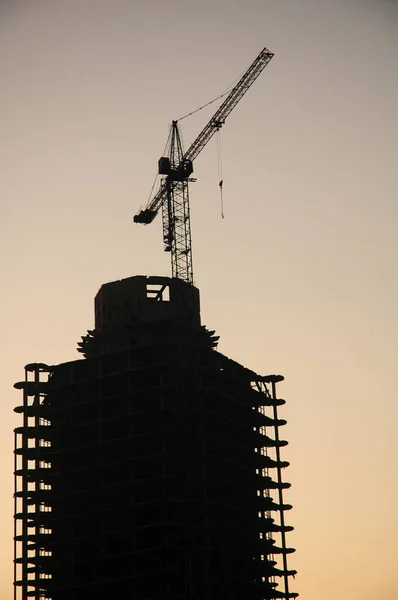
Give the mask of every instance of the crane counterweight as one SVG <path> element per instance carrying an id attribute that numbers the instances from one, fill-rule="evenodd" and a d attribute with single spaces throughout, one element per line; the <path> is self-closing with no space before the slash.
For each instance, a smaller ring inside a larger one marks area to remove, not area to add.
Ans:
<path id="1" fill-rule="evenodd" d="M 157 215 L 157 211 L 153 211 L 148 209 L 143 209 L 145 210 L 141 210 L 138 214 L 134 216 L 133 220 L 135 223 L 146 224 L 150 224 L 154 219 Z"/>

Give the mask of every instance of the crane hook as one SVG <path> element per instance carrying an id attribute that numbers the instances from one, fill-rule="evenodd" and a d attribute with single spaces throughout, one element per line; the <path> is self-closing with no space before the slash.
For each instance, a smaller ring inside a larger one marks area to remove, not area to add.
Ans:
<path id="1" fill-rule="evenodd" d="M 221 138 L 220 129 L 218 129 L 217 132 L 217 152 L 218 166 L 219 186 L 220 190 L 221 212 L 221 216 L 224 220 L 223 194 L 223 184 L 222 163 L 221 142 Z"/>

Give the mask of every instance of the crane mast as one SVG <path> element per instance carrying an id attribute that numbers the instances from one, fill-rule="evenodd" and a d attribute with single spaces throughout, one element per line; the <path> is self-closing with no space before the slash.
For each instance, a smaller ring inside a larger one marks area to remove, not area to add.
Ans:
<path id="1" fill-rule="evenodd" d="M 188 183 L 193 170 L 192 161 L 184 159 L 182 142 L 177 121 L 173 121 L 171 128 L 169 156 L 160 158 L 159 163 L 159 174 L 163 175 L 167 193 L 163 196 L 162 205 L 163 239 L 165 251 L 170 252 L 172 268 L 172 276 L 193 283 L 193 274 L 190 217 L 189 196 L 189 188 Z"/>
<path id="2" fill-rule="evenodd" d="M 134 218 L 135 223 L 148 224 L 152 222 L 162 208 L 164 250 L 171 253 L 172 276 L 193 284 L 193 274 L 189 198 L 189 184 L 193 170 L 193 162 L 214 135 L 222 126 L 228 116 L 261 73 L 274 55 L 265 47 L 259 54 L 191 145 L 185 153 L 183 149 L 178 121 L 173 121 L 171 127 L 169 152 L 167 157 L 161 157 L 159 161 L 159 173 L 163 178 L 158 192 Z"/>

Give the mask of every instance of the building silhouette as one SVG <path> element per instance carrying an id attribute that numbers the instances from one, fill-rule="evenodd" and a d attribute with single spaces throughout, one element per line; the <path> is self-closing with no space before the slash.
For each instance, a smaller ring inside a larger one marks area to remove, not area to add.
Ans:
<path id="1" fill-rule="evenodd" d="M 85 358 L 53 366 L 36 363 L 25 366 L 25 380 L 14 385 L 22 391 L 22 403 L 14 410 L 21 414 L 21 425 L 15 429 L 15 599 L 87 600 L 91 599 L 166 600 L 262 600 L 297 597 L 288 586 L 295 571 L 288 570 L 287 557 L 293 550 L 287 547 L 285 513 L 292 507 L 284 503 L 282 491 L 290 485 L 283 481 L 282 471 L 289 464 L 281 460 L 280 448 L 288 443 L 280 438 L 280 429 L 286 422 L 278 417 L 278 407 L 285 402 L 277 396 L 276 385 L 284 378 L 276 375 L 260 376 L 218 352 L 216 333 L 201 326 L 198 289 L 178 279 L 138 276 L 103 285 L 95 298 L 95 329 L 86 333 L 78 347 Z"/>

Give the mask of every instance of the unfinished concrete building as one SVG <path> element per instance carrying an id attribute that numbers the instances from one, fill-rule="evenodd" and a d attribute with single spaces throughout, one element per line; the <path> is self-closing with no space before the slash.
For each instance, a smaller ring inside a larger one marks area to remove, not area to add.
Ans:
<path id="1" fill-rule="evenodd" d="M 15 409 L 21 416 L 22 423 L 15 431 L 15 600 L 40 599 L 63 600 L 113 599 L 144 600 L 262 600 L 297 597 L 288 584 L 295 572 L 288 568 L 287 557 L 293 550 L 287 547 L 285 513 L 292 507 L 284 503 L 283 490 L 289 486 L 281 475 L 288 463 L 281 460 L 280 448 L 288 443 L 280 438 L 280 429 L 286 422 L 278 417 L 278 407 L 284 403 L 275 390 L 283 376 L 260 376 L 216 351 L 217 337 L 201 325 L 198 289 L 178 279 L 137 276 L 103 285 L 95 299 L 95 330 L 89 331 L 79 344 L 83 359 L 53 366 L 36 363 L 25 366 L 25 379 L 14 386 L 22 390 L 22 404 Z"/>

